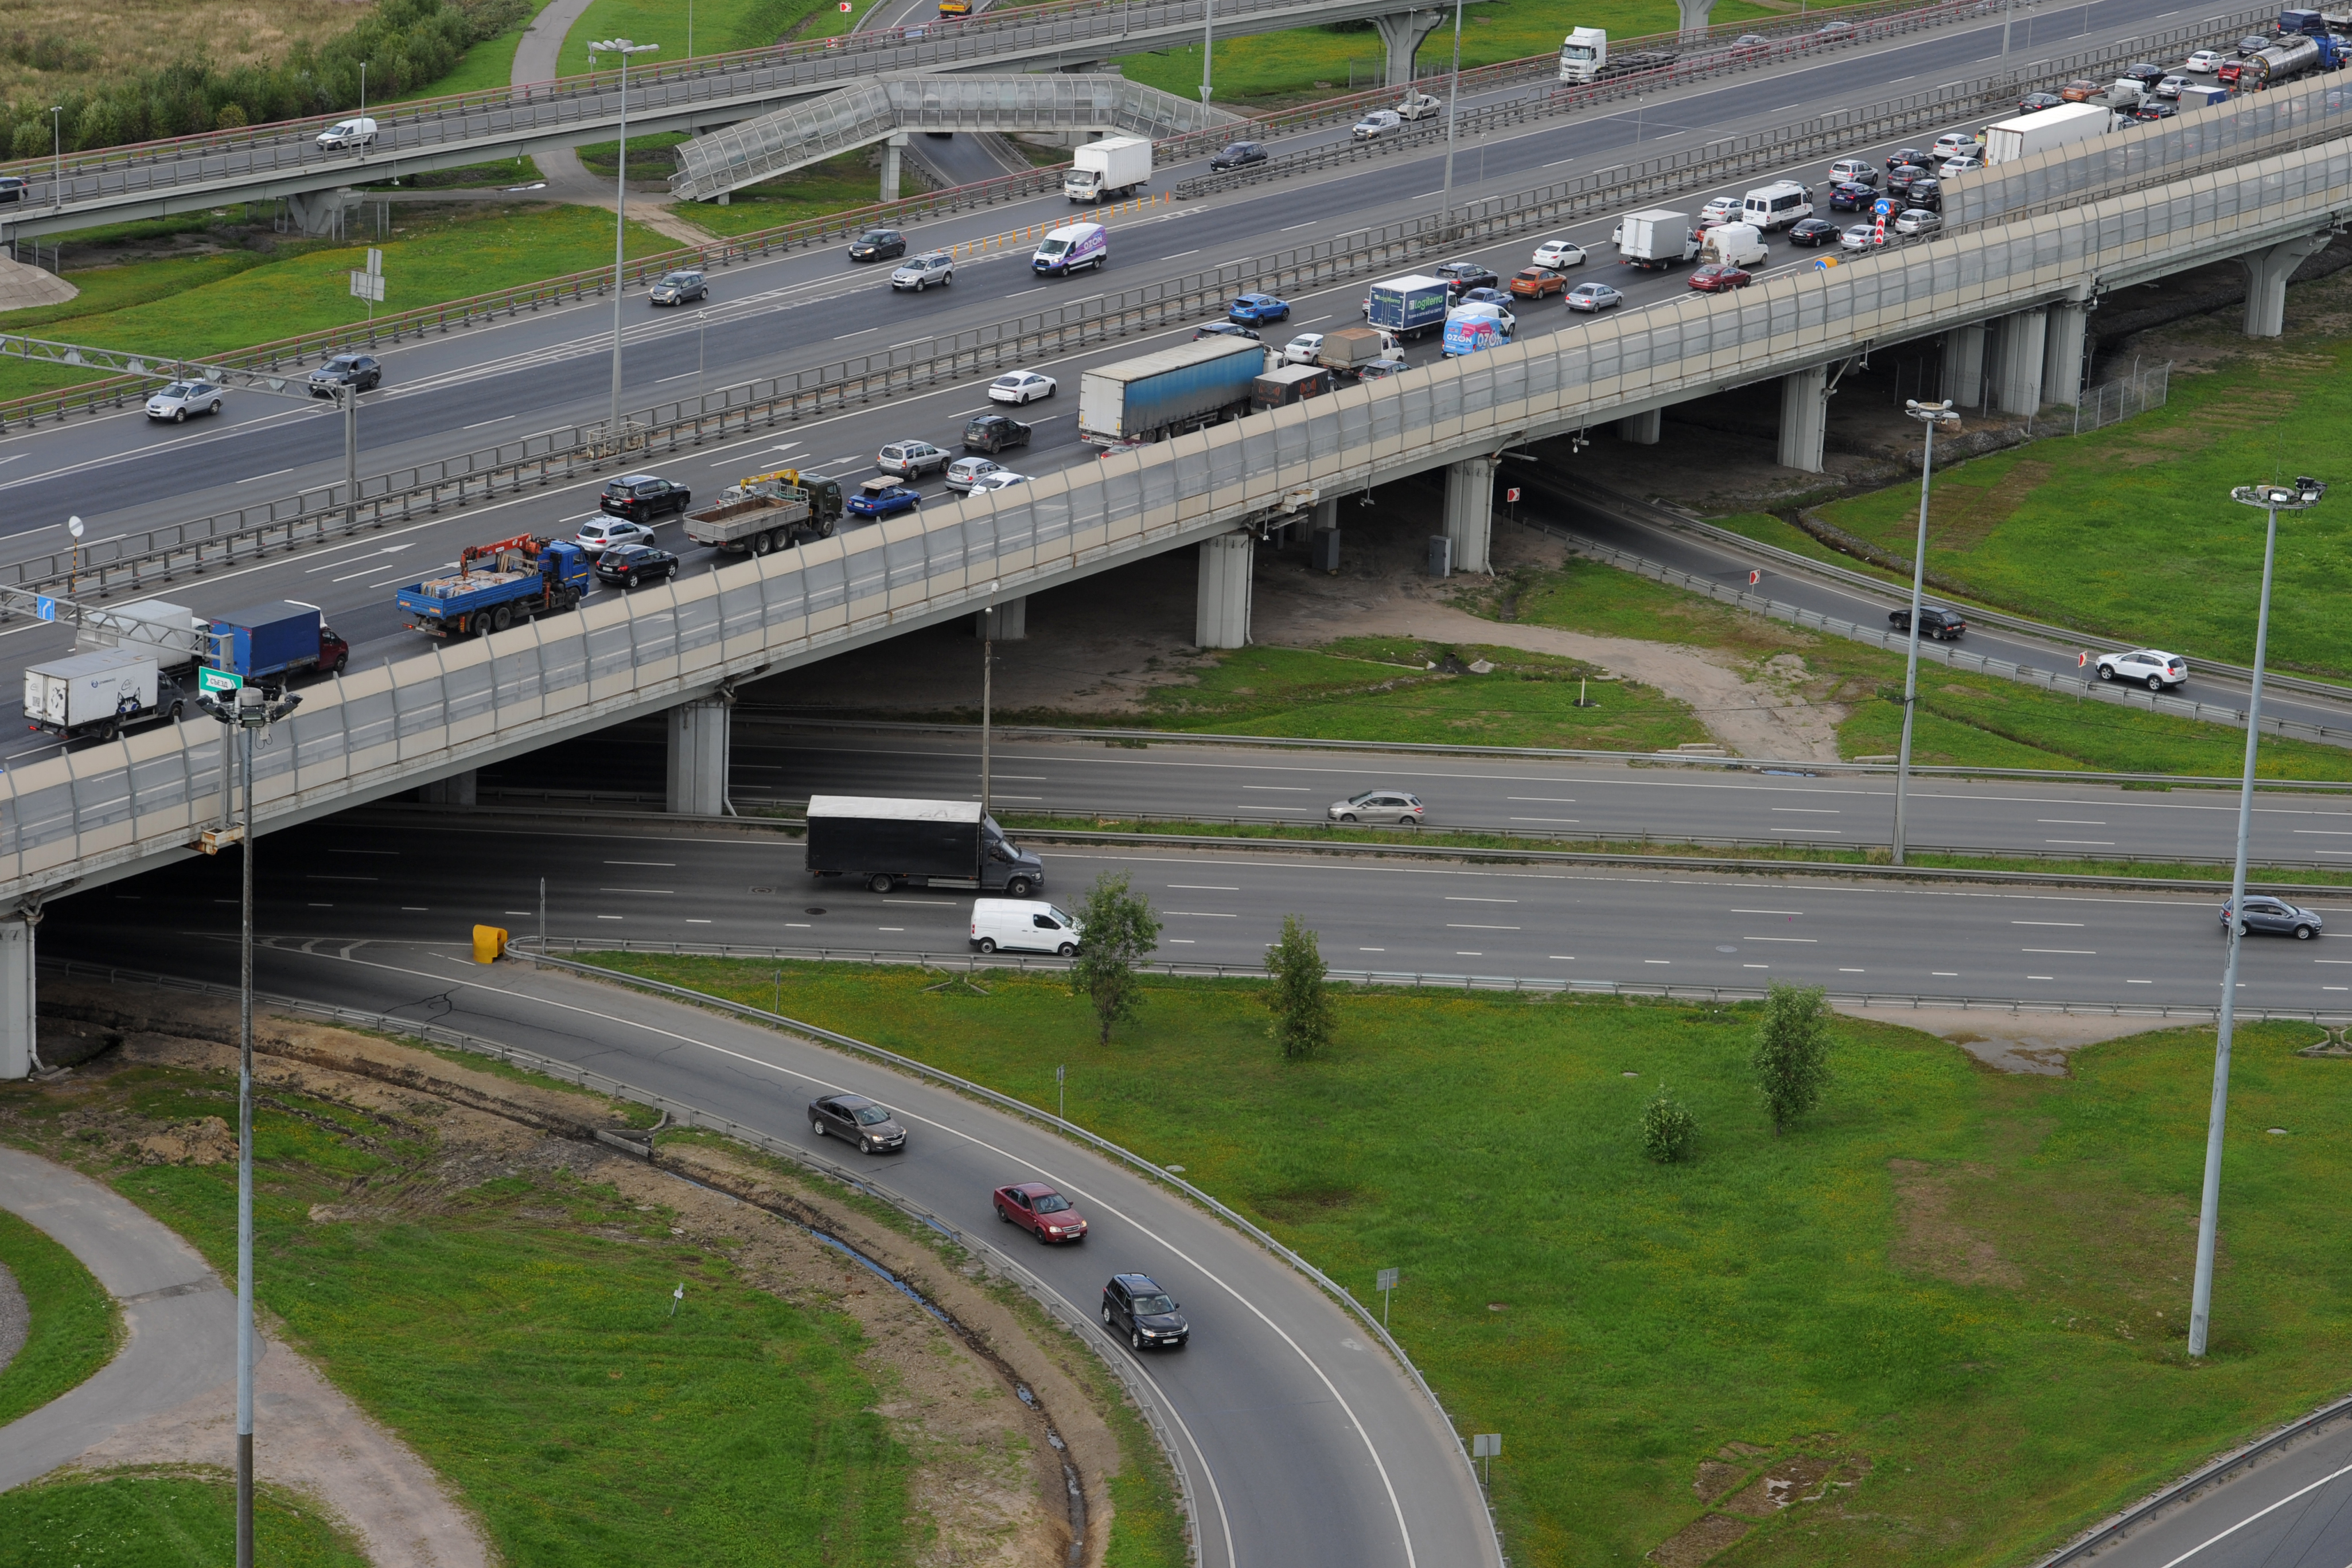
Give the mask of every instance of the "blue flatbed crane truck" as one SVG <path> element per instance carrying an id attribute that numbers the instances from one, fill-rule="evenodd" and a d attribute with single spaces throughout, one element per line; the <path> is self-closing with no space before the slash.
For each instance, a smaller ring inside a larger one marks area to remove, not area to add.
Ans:
<path id="1" fill-rule="evenodd" d="M 425 580 L 398 591 L 396 605 L 409 615 L 408 628 L 446 639 L 504 631 L 516 622 L 574 609 L 591 585 L 591 561 L 575 543 L 526 535 L 490 544 L 468 547 L 461 555 L 457 574 Z"/>

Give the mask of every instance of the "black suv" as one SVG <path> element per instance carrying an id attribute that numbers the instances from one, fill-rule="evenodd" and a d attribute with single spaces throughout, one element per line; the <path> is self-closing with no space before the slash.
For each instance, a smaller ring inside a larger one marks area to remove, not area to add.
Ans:
<path id="1" fill-rule="evenodd" d="M 1922 606 L 1920 633 L 1927 638 L 1955 642 L 1965 632 L 1966 625 L 1964 618 L 1958 612 L 1932 606 Z M 1910 629 L 1910 612 L 1906 607 L 1889 612 L 1889 624 L 1897 632 L 1907 633 Z"/>
<path id="2" fill-rule="evenodd" d="M 1457 299 L 1468 290 L 1480 287 L 1495 288 L 1500 287 L 1500 280 L 1495 272 L 1475 261 L 1454 261 L 1434 267 L 1432 276 L 1447 281 L 1450 295 Z"/>
<path id="3" fill-rule="evenodd" d="M 858 262 L 870 262 L 906 256 L 908 247 L 905 236 L 897 230 L 877 229 L 865 232 L 848 247 L 849 259 Z"/>
<path id="4" fill-rule="evenodd" d="M 649 580 L 667 580 L 676 576 L 679 568 L 679 558 L 670 552 L 650 545 L 634 544 L 604 549 L 598 557 L 593 571 L 599 580 L 632 590 Z"/>
<path id="5" fill-rule="evenodd" d="M 993 454 L 1015 447 L 1026 447 L 1031 442 L 1032 426 L 1001 414 L 983 414 L 970 419 L 962 433 L 961 444 L 967 451 Z"/>
<path id="6" fill-rule="evenodd" d="M 380 362 L 370 355 L 346 354 L 334 357 L 310 373 L 309 384 L 313 396 L 332 396 L 341 387 L 351 386 L 361 392 L 381 385 L 383 371 Z"/>
<path id="7" fill-rule="evenodd" d="M 1182 1348 L 1189 1338 L 1189 1323 L 1172 1299 L 1149 1277 L 1141 1274 L 1117 1274 L 1104 1288 L 1101 1308 L 1102 1322 L 1108 1328 L 1125 1333 L 1132 1349 Z"/>
<path id="8" fill-rule="evenodd" d="M 1212 157 L 1209 167 L 1213 172 L 1234 169 L 1266 161 L 1268 154 L 1261 142 L 1244 141 L 1230 143 Z"/>
<path id="9" fill-rule="evenodd" d="M 634 474 L 608 482 L 599 499 L 602 513 L 644 523 L 668 513 L 683 513 L 691 503 L 691 489 L 651 474 Z"/>

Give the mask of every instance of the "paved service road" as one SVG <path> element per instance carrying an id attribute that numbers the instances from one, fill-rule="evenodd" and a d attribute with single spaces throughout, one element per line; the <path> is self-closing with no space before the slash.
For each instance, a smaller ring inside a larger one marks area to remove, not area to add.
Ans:
<path id="1" fill-rule="evenodd" d="M 1196 1494 L 1203 1568 L 1312 1564 L 1340 1568 L 1497 1568 L 1475 1483 L 1444 1423 L 1374 1341 L 1303 1277 L 1167 1189 L 1029 1123 L 829 1050 L 702 1011 L 510 964 L 478 967 L 458 943 L 396 940 L 322 942 L 257 954 L 257 987 L 442 1024 L 598 1071 L 870 1170 L 874 1181 L 964 1227 L 990 1226 L 992 1189 L 1009 1181 L 1045 1179 L 1076 1197 L 1094 1226 L 1083 1245 L 1024 1251 L 1021 1260 L 1076 1312 L 1093 1314 L 1110 1272 L 1146 1271 L 1175 1296 L 1193 1325 L 1187 1348 L 1136 1357 L 1177 1421 L 1181 1461 Z M 885 1100 L 911 1131 L 904 1154 L 870 1159 L 812 1134 L 804 1107 L 816 1093 L 855 1090 Z M 154 928 L 138 938 L 142 965 L 183 975 L 212 972 L 232 950 L 208 937 Z M 357 929 L 341 910 L 310 920 L 309 931 Z M 269 930 L 290 929 L 273 909 Z"/>
<path id="2" fill-rule="evenodd" d="M 992 805 L 1000 816 L 1054 811 L 1268 822 L 1323 822 L 1329 806 L 1372 788 L 1411 790 L 1425 804 L 1429 826 L 1585 838 L 1774 841 L 1841 847 L 1884 846 L 1892 839 L 1893 779 L 1515 758 L 1255 749 L 1184 744 L 1129 749 L 1096 743 L 998 739 L 993 745 Z M 1909 795 L 1912 845 L 2098 860 L 2133 858 L 2225 860 L 2233 853 L 2237 800 L 2234 789 L 2136 789 L 2043 780 L 1960 780 L 1916 779 Z M 736 800 L 800 803 L 816 793 L 978 799 L 978 741 L 951 735 L 771 730 L 740 715 L 735 734 Z M 2352 795 L 2258 793 L 2252 847 L 2256 864 L 2352 863 Z M 661 759 L 656 747 L 645 747 L 656 780 Z"/>
<path id="3" fill-rule="evenodd" d="M 192 1247 L 125 1198 L 85 1176 L 22 1150 L 0 1146 L 0 1205 L 44 1230 L 72 1251 L 122 1309 L 129 1338 L 113 1360 L 80 1385 L 0 1429 L 0 1491 L 33 1480 L 122 1430 L 233 1380 L 236 1367 L 235 1299 Z"/>

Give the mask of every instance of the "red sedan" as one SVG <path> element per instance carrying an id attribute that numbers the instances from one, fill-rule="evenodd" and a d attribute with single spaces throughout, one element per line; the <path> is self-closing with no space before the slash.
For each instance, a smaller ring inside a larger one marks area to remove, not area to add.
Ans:
<path id="1" fill-rule="evenodd" d="M 1689 277 L 1689 287 L 1706 292 L 1724 291 L 1747 286 L 1751 280 L 1751 275 L 1742 268 L 1726 264 L 1709 264 L 1695 270 Z"/>
<path id="2" fill-rule="evenodd" d="M 993 1203 L 999 1220 L 1028 1229 L 1041 1244 L 1083 1241 L 1088 1228 L 1087 1223 L 1066 1197 L 1046 1184 L 1030 1182 L 1000 1187 L 993 1192 Z"/>

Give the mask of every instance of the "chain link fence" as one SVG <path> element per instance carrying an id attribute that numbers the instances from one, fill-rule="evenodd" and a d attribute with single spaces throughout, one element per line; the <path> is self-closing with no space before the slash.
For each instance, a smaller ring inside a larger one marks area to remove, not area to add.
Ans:
<path id="1" fill-rule="evenodd" d="M 2164 406 L 2168 400 L 2171 361 L 2157 366 L 2137 368 L 2126 377 L 2085 388 L 2074 413 L 2073 434 L 2081 434 Z"/>

